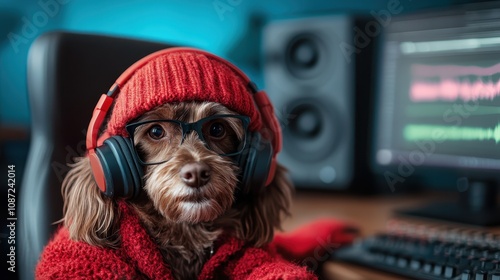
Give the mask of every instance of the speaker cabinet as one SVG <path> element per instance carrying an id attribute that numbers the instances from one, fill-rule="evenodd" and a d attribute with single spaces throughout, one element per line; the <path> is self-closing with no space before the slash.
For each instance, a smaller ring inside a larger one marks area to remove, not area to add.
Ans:
<path id="1" fill-rule="evenodd" d="M 273 21 L 266 25 L 263 34 L 264 70 L 265 88 L 275 107 L 276 113 L 281 123 L 284 137 L 284 146 L 278 160 L 289 169 L 291 178 L 298 187 L 325 189 L 345 189 L 352 184 L 355 173 L 356 158 L 355 151 L 358 142 L 356 138 L 356 97 L 355 76 L 357 51 L 352 51 L 355 23 L 353 17 L 346 15 L 327 16 Z"/>

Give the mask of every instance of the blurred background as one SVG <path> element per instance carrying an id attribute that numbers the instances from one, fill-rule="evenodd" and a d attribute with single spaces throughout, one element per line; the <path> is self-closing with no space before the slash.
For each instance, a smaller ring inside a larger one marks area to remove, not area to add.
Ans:
<path id="1" fill-rule="evenodd" d="M 201 48 L 230 60 L 243 70 L 261 88 L 265 89 L 275 105 L 277 114 L 283 128 L 285 145 L 279 160 L 290 169 L 292 178 L 299 189 L 330 191 L 346 190 L 361 193 L 395 193 L 391 180 L 381 172 L 374 172 L 369 163 L 374 161 L 372 152 L 374 112 L 378 64 L 381 52 L 379 41 L 383 40 L 385 29 L 393 18 L 418 12 L 446 10 L 457 5 L 475 3 L 480 1 L 450 0 L 363 0 L 354 1 L 332 0 L 279 0 L 275 1 L 253 0 L 195 0 L 191 1 L 171 0 L 156 1 L 50 0 L 0 0 L 0 170 L 11 164 L 16 166 L 16 186 L 21 189 L 23 174 L 27 163 L 32 125 L 27 83 L 28 52 L 33 41 L 42 34 L 56 30 L 122 37 Z M 456 188 L 457 176 L 453 174 L 451 184 L 441 184 L 443 177 L 426 175 L 425 179 L 443 188 Z M 6 192 L 7 171 L 0 171 L 2 198 Z M 399 169 L 399 177 L 391 178 L 397 183 L 401 179 L 409 184 L 416 176 L 402 176 Z M 80 116 L 88 121 L 91 115 Z M 7 232 L 2 228 L 2 238 Z M 397 191 L 408 191 L 407 187 Z M 109 88 L 102 88 L 103 93 Z"/>
<path id="2" fill-rule="evenodd" d="M 240 67 L 261 87 L 265 88 L 263 62 L 262 36 L 265 25 L 284 18 L 295 18 L 342 13 L 347 14 L 362 14 L 368 16 L 372 13 L 387 10 L 391 0 L 351 1 L 266 1 L 226 0 L 216 1 L 209 0 L 183 1 L 105 1 L 51 0 L 30 1 L 24 0 L 1 0 L 0 6 L 0 159 L 2 163 L 16 164 L 19 178 L 21 177 L 29 143 L 29 134 L 31 126 L 26 77 L 27 54 L 32 41 L 45 32 L 61 30 L 128 37 L 196 47 L 204 49 L 229 59 Z M 442 0 L 424 0 L 418 1 L 398 0 L 402 13 L 431 8 L 444 7 L 464 1 Z"/>

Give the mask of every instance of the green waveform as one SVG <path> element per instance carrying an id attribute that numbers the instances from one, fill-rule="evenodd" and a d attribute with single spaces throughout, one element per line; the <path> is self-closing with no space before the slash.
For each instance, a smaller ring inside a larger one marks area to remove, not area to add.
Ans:
<path id="1" fill-rule="evenodd" d="M 426 117 L 443 116 L 446 112 L 455 110 L 452 105 L 433 104 L 414 104 L 406 106 L 406 115 L 410 117 Z M 500 114 L 500 107 L 496 106 L 472 106 L 464 107 L 464 105 L 460 105 L 465 113 L 469 115 L 496 115 Z"/>
<path id="2" fill-rule="evenodd" d="M 429 125 L 412 124 L 405 126 L 403 133 L 406 141 L 437 140 L 438 137 L 440 141 L 479 141 L 494 140 L 496 144 L 500 142 L 500 122 L 496 127 L 492 128 L 469 127 L 451 126 Z"/>

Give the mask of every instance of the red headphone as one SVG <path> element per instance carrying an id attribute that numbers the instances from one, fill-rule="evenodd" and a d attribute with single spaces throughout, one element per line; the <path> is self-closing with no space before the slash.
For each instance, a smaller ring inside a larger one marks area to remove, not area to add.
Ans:
<path id="1" fill-rule="evenodd" d="M 204 55 L 229 67 L 246 82 L 263 122 L 263 127 L 254 138 L 256 142 L 245 155 L 245 157 L 238 160 L 243 173 L 242 177 L 243 189 L 255 188 L 255 184 L 266 186 L 272 182 L 275 174 L 277 162 L 276 157 L 282 147 L 282 137 L 280 125 L 274 113 L 274 109 L 265 91 L 258 91 L 254 83 L 239 69 L 228 61 L 207 52 L 191 48 L 176 47 L 158 51 L 139 60 L 122 73 L 107 93 L 102 95 L 94 110 L 93 115 L 88 127 L 86 142 L 90 162 L 95 180 L 102 192 L 109 196 L 116 197 L 132 197 L 138 194 L 142 186 L 143 168 L 136 158 L 131 139 L 125 137 L 104 135 L 99 138 L 99 131 L 104 122 L 109 110 L 120 90 L 138 69 L 157 57 L 168 53 L 183 52 L 188 51 Z"/>

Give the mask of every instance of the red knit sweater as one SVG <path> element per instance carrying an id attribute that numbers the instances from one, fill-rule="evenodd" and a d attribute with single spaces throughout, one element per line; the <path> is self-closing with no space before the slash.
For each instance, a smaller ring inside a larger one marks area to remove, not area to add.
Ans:
<path id="1" fill-rule="evenodd" d="M 93 246 L 83 242 L 76 242 L 69 239 L 69 234 L 66 228 L 61 228 L 46 247 L 37 266 L 35 275 L 37 279 L 173 279 L 171 272 L 167 264 L 163 262 L 160 251 L 141 225 L 138 216 L 124 203 L 120 203 L 122 214 L 120 228 L 121 244 L 118 249 L 101 248 Z M 275 244 L 261 248 L 250 247 L 240 240 L 233 238 L 228 238 L 217 248 L 214 254 L 205 264 L 198 278 L 200 279 L 316 279 L 316 276 L 302 267 L 287 261 L 276 253 L 276 246 L 279 250 L 280 245 L 286 246 L 290 239 L 282 238 Z M 349 241 L 350 237 L 338 240 Z M 312 242 L 307 247 L 314 249 Z"/>
<path id="2" fill-rule="evenodd" d="M 99 248 L 82 242 L 76 242 L 69 239 L 67 228 L 61 228 L 45 249 L 36 270 L 36 279 L 173 279 L 168 266 L 163 260 L 160 252 L 141 225 L 139 219 L 131 209 L 123 203 L 119 206 L 122 213 L 120 227 L 121 243 L 120 248 L 116 249 Z M 234 238 L 229 238 L 220 246 L 214 254 L 205 264 L 198 279 L 315 279 L 314 275 L 308 272 L 305 267 L 300 267 L 284 260 L 269 248 L 254 248 L 246 246 L 243 242 Z"/>

